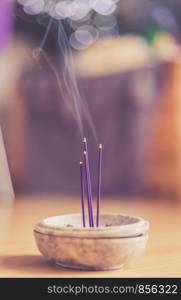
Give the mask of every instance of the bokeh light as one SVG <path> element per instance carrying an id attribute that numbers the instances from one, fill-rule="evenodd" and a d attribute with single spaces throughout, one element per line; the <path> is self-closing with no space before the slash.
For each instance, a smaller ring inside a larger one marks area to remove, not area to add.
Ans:
<path id="1" fill-rule="evenodd" d="M 75 20 L 69 19 L 69 24 L 72 29 L 75 30 L 79 27 L 82 26 L 86 25 L 90 25 L 92 22 L 91 18 L 87 15 L 87 16 L 79 20 Z"/>
<path id="2" fill-rule="evenodd" d="M 44 6 L 45 4 L 44 0 L 28 0 L 24 5 L 24 11 L 29 14 L 31 15 L 35 15 L 40 13 L 44 10 Z"/>
<path id="3" fill-rule="evenodd" d="M 31 5 L 38 1 L 39 0 L 18 0 L 18 3 L 22 5 L 28 5 L 26 6 Z"/>
<path id="4" fill-rule="evenodd" d="M 66 19 L 72 31 L 73 31 L 70 37 L 70 43 L 73 48 L 78 50 L 82 50 L 88 47 L 94 43 L 97 39 L 105 36 L 114 35 L 117 29 L 117 24 L 116 17 L 114 14 L 116 10 L 118 0 L 17 0 L 22 5 L 24 10 L 27 14 L 34 15 L 42 13 L 45 13 L 57 20 L 62 20 Z"/>
<path id="5" fill-rule="evenodd" d="M 90 0 L 91 5 L 94 10 L 98 13 L 104 15 L 108 15 L 113 13 L 116 9 L 116 5 L 114 1 L 115 0 Z"/>
<path id="6" fill-rule="evenodd" d="M 73 20 L 79 20 L 87 16 L 87 15 L 91 10 L 91 6 L 90 6 L 88 1 L 82 0 L 74 0 L 74 1 L 77 5 L 77 9 L 75 13 L 71 18 Z"/>
<path id="7" fill-rule="evenodd" d="M 113 15 L 104 16 L 102 15 L 96 14 L 96 16 L 94 18 L 93 22 L 96 27 L 101 30 L 105 30 L 103 31 L 109 30 L 113 28 L 117 25 L 117 21 L 115 16 Z"/>
<path id="8" fill-rule="evenodd" d="M 77 38 L 80 42 L 84 43 L 84 36 L 86 39 L 86 35 L 91 37 L 91 41 L 90 44 L 97 40 L 99 35 L 97 29 L 95 27 L 88 25 L 87 25 L 79 27 L 76 31 L 75 34 Z M 87 42 L 86 43 L 87 45 Z"/>
<path id="9" fill-rule="evenodd" d="M 66 18 L 69 18 L 73 16 L 76 12 L 78 7 L 78 4 L 74 1 L 64 0 L 66 1 L 61 1 L 56 4 L 55 9 L 55 10 L 58 16 L 59 15 L 62 19 Z"/>
<path id="10" fill-rule="evenodd" d="M 74 48 L 76 50 L 83 50 L 87 48 L 88 46 L 79 42 L 76 38 L 75 33 L 72 33 L 70 37 L 69 42 L 72 48 Z"/>
<path id="11" fill-rule="evenodd" d="M 94 27 L 89 25 L 83 25 L 85 26 L 81 26 L 71 35 L 70 39 L 70 43 L 73 48 L 78 50 L 82 50 L 89 47 L 91 45 L 99 38 L 99 34 L 98 30 Z"/>
<path id="12" fill-rule="evenodd" d="M 109 15 L 116 11 L 117 6 L 117 2 L 120 0 L 18 0 L 18 4 L 19 3 L 24 6 L 24 9 L 26 13 L 30 14 L 34 14 L 43 13 L 45 12 L 54 17 L 58 19 L 63 19 L 70 18 L 73 20 L 79 20 L 87 16 L 91 11 L 103 15 Z"/>

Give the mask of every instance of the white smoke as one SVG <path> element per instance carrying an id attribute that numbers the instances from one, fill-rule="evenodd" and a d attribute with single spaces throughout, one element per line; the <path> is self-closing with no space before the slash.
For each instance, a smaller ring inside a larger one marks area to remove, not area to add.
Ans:
<path id="1" fill-rule="evenodd" d="M 48 14 L 50 18 L 44 36 L 38 49 L 33 52 L 37 55 L 42 55 L 46 62 L 54 73 L 56 78 L 59 89 L 64 99 L 69 99 L 69 102 L 66 101 L 76 119 L 82 136 L 84 135 L 83 119 L 87 122 L 96 141 L 97 141 L 97 134 L 88 108 L 82 99 L 77 85 L 72 54 L 71 47 L 77 50 L 83 50 L 89 47 L 101 37 L 101 33 L 112 32 L 117 26 L 116 16 L 114 14 L 117 8 L 117 4 L 119 0 L 17 0 L 19 4 L 21 4 L 25 13 L 32 15 Z M 57 41 L 61 52 L 64 58 L 64 65 L 61 71 L 63 80 L 60 79 L 59 71 L 43 50 L 46 40 L 51 28 L 55 23 L 57 27 Z M 72 30 L 72 32 L 68 39 L 62 21 L 66 21 Z"/>

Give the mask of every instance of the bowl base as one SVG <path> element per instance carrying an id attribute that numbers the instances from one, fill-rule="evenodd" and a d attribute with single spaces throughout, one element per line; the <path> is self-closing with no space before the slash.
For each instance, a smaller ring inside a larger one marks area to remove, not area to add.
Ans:
<path id="1" fill-rule="evenodd" d="M 87 271 L 85 270 L 90 271 L 107 271 L 111 270 L 122 269 L 124 265 L 125 264 L 122 264 L 110 267 L 111 266 L 107 267 L 103 267 L 95 266 L 97 267 L 91 266 L 85 266 L 77 265 L 79 266 L 73 265 L 68 265 L 58 262 L 55 261 L 55 264 L 63 268 L 67 269 L 82 270 Z"/>

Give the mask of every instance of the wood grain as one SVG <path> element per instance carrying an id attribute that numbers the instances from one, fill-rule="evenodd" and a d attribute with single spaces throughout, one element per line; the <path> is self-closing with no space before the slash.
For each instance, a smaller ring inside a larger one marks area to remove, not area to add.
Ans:
<path id="1" fill-rule="evenodd" d="M 147 199 L 138 199 L 134 202 L 129 199 L 118 199 L 106 198 L 102 204 L 102 212 L 118 212 L 141 216 L 150 221 L 151 226 L 150 231 L 150 235 L 147 248 L 143 256 L 135 260 L 129 265 L 125 266 L 123 270 L 96 272 L 75 271 L 63 269 L 46 260 L 37 250 L 32 232 L 34 224 L 46 216 L 75 212 L 80 212 L 81 208 L 79 199 L 72 197 L 50 197 L 22 198 L 16 200 L 12 213 L 11 224 L 4 240 L 0 234 L 0 277 L 181 277 L 181 206 L 171 205 L 171 203 L 163 204 L 163 202 L 151 201 L 147 202 Z"/>

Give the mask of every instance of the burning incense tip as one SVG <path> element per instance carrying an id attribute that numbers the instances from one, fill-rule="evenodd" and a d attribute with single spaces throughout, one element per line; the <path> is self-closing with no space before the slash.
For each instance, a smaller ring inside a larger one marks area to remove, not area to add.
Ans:
<path id="1" fill-rule="evenodd" d="M 101 145 L 100 143 L 99 148 L 102 149 L 102 144 Z"/>
<path id="2" fill-rule="evenodd" d="M 84 162 L 80 161 L 80 165 L 84 164 L 82 163 Z"/>
<path id="3" fill-rule="evenodd" d="M 85 151 L 82 153 L 85 155 L 88 153 Z"/>
<path id="4" fill-rule="evenodd" d="M 84 136 L 83 142 L 86 143 L 87 141 L 85 137 Z"/>

